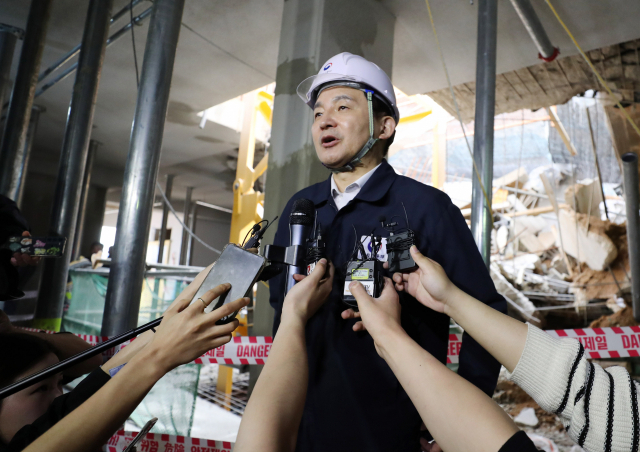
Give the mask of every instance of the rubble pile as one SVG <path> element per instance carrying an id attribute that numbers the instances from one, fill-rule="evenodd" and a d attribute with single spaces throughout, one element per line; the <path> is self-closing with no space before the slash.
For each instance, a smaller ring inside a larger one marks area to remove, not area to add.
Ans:
<path id="1" fill-rule="evenodd" d="M 527 172 L 523 167 L 495 180 L 493 194 L 494 226 L 492 233 L 491 275 L 498 290 L 509 301 L 509 313 L 546 329 L 565 329 L 586 327 L 593 322 L 623 326 L 636 325 L 627 308 L 630 304 L 630 265 L 624 218 L 620 218 L 624 201 L 612 184 L 601 185 L 598 179 L 573 181 L 569 165 L 554 164 Z M 463 214 L 468 219 L 471 211 L 465 203 L 459 203 Z M 610 320 L 604 319 L 610 315 L 615 315 Z M 605 203 L 609 210 L 607 219 Z"/>

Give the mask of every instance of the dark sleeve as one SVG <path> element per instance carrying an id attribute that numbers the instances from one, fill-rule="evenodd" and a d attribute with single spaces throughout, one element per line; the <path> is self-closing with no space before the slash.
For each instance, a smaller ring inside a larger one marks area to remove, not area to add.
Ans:
<path id="1" fill-rule="evenodd" d="M 19 236 L 25 231 L 30 231 L 28 223 L 21 213 L 14 201 L 4 195 L 0 195 L 0 245 L 4 244 L 10 236 L 16 235 Z"/>
<path id="2" fill-rule="evenodd" d="M 25 426 L 17 432 L 7 447 L 6 451 L 21 451 L 29 445 L 64 417 L 78 407 L 87 400 L 105 384 L 110 380 L 110 376 L 99 367 L 91 373 L 70 392 L 56 398 L 51 405 L 45 414 L 38 418 L 31 424 Z"/>
<path id="3" fill-rule="evenodd" d="M 498 452 L 538 452 L 539 450 L 535 446 L 531 439 L 527 435 L 524 431 L 519 431 L 511 437 L 501 448 Z"/>
<path id="4" fill-rule="evenodd" d="M 505 300 L 496 290 L 488 270 L 484 263 L 471 233 L 460 211 L 455 205 L 448 201 L 447 207 L 443 209 L 442 214 L 436 226 L 429 236 L 428 257 L 442 265 L 451 281 L 462 290 L 477 299 L 502 313 L 506 313 L 507 307 Z M 472 338 L 465 332 L 463 336 L 462 345 L 459 358 L 459 374 L 490 396 L 493 394 L 497 381 L 500 368 L 500 364 Z"/>
<path id="5" fill-rule="evenodd" d="M 270 296 L 269 301 L 271 305 L 275 310 L 273 328 L 273 336 L 275 337 L 277 331 L 280 323 L 283 302 L 285 297 L 285 293 L 286 269 L 284 271 L 269 281 L 269 288 Z M 292 200 L 289 200 L 282 213 L 278 224 L 278 228 L 274 239 L 273 244 L 279 246 L 289 246 L 289 226 L 286 220 L 289 218 Z"/>

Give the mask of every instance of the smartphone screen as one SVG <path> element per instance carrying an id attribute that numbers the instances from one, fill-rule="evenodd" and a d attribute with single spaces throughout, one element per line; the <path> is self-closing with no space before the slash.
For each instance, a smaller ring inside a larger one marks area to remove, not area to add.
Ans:
<path id="1" fill-rule="evenodd" d="M 225 304 L 247 296 L 258 278 L 266 263 L 266 259 L 262 256 L 249 252 L 234 244 L 227 244 L 203 282 L 191 303 L 202 303 L 197 299 L 203 296 L 207 291 L 223 283 L 231 283 L 231 289 L 208 306 L 204 311 L 208 313 L 220 307 Z M 230 323 L 236 316 L 237 312 L 220 320 L 218 324 Z"/>
<path id="2" fill-rule="evenodd" d="M 40 257 L 60 257 L 63 255 L 66 243 L 66 237 L 33 237 L 13 236 L 8 239 L 8 247 L 13 254 L 17 252 Z"/>

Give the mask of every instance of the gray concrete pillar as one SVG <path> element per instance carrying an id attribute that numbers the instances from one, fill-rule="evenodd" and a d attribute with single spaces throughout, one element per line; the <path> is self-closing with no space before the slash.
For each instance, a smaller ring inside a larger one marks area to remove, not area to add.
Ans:
<path id="1" fill-rule="evenodd" d="M 265 219 L 271 219 L 280 214 L 289 198 L 299 190 L 327 178 L 330 173 L 318 161 L 311 137 L 312 111 L 296 94 L 297 85 L 306 78 L 317 73 L 324 62 L 334 55 L 345 51 L 360 55 L 376 63 L 391 76 L 395 17 L 377 1 L 371 0 L 287 0 L 284 5 L 276 78 L 276 87 L 265 197 Z M 272 332 L 273 311 L 268 302 L 268 290 L 264 285 L 258 284 L 258 295 L 253 314 L 253 325 L 250 334 L 270 336 Z M 272 242 L 276 229 L 270 227 L 263 242 L 267 244 Z M 256 379 L 259 372 L 258 366 L 252 366 L 252 382 Z"/>

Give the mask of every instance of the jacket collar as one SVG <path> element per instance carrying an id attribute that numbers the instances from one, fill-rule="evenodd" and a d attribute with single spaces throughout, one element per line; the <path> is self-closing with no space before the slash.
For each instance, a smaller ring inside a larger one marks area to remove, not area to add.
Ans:
<path id="1" fill-rule="evenodd" d="M 393 168 L 389 164 L 386 159 L 383 159 L 380 165 L 363 187 L 355 198 L 361 200 L 369 202 L 376 202 L 386 195 L 391 186 L 398 176 Z M 327 179 L 319 184 L 319 189 L 314 191 L 309 199 L 317 205 L 331 200 L 331 174 Z"/>

